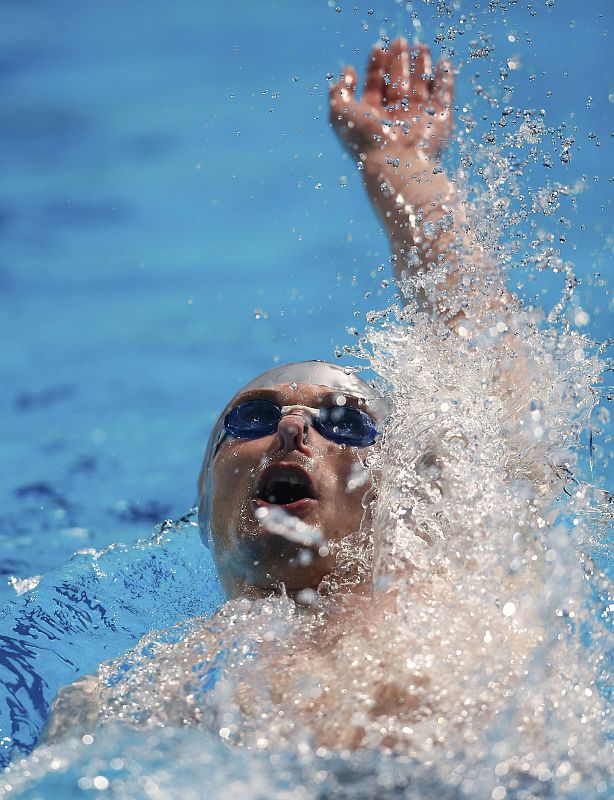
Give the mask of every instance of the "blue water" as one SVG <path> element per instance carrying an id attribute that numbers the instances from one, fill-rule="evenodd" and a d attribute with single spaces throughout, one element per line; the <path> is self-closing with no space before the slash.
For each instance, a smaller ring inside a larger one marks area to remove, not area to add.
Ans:
<path id="1" fill-rule="evenodd" d="M 93 671 L 102 661 L 120 654 L 139 639 L 145 631 L 168 627 L 179 620 L 201 615 L 209 616 L 224 600 L 209 552 L 200 543 L 196 524 L 189 518 L 174 526 L 169 526 L 154 539 L 128 548 L 120 544 L 103 551 L 83 552 L 40 582 L 36 589 L 10 601 L 0 613 L 0 635 L 2 643 L 0 670 L 8 714 L 3 726 L 2 758 L 14 747 L 27 751 L 35 741 L 46 718 L 49 705 L 58 689 L 85 672 Z"/>
<path id="2" fill-rule="evenodd" d="M 13 636 L 18 650 L 2 649 L 10 701 L 2 732 L 28 750 L 35 741 L 56 688 L 124 649 L 146 631 L 197 613 L 210 613 L 220 599 L 212 567 L 188 523 L 164 544 L 131 545 L 167 517 L 179 518 L 194 501 L 194 483 L 209 429 L 223 403 L 244 381 L 278 361 L 332 357 L 336 348 L 354 342 L 346 327 L 363 325 L 365 311 L 388 303 L 393 289 L 381 287 L 388 250 L 351 162 L 344 159 L 326 121 L 327 74 L 350 62 L 362 67 L 369 47 L 381 35 L 413 34 L 412 9 L 418 12 L 422 39 L 432 45 L 447 17 L 432 3 L 331 4 L 326 2 L 125 2 L 7 1 L 0 6 L 0 235 L 0 293 L 4 334 L 0 354 L 2 393 L 0 568 L 1 633 Z M 557 216 L 538 222 L 567 237 L 560 247 L 582 281 L 576 298 L 592 317 L 587 329 L 598 341 L 612 336 L 614 312 L 601 280 L 612 283 L 611 189 L 613 88 L 611 80 L 612 3 L 598 0 L 581 7 L 573 0 L 523 2 L 503 11 L 503 4 L 461 3 L 477 16 L 472 30 L 449 41 L 456 63 L 465 62 L 458 83 L 458 105 L 474 107 L 478 137 L 501 113 L 483 119 L 470 82 L 476 72 L 503 97 L 507 83 L 513 85 L 513 105 L 546 109 L 546 125 L 574 127 L 571 163 L 545 168 L 539 157 L 523 178 L 531 191 L 548 179 L 574 183 L 586 177 L 568 228 Z M 530 282 L 520 270 L 510 280 L 548 308 L 556 301 L 562 281 L 551 274 Z M 484 30 L 496 48 L 489 59 L 469 60 L 470 36 Z M 47 575 L 37 589 L 18 598 L 7 579 Z M 498 65 L 519 52 L 522 67 L 502 79 Z M 127 546 L 101 555 L 73 555 L 78 548 L 105 548 L 114 542 Z"/>

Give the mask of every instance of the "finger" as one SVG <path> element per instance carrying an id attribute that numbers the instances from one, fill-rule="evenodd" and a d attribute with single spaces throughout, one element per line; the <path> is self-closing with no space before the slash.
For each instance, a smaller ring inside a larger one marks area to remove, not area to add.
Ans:
<path id="1" fill-rule="evenodd" d="M 454 74 L 450 62 L 442 60 L 437 65 L 432 88 L 431 103 L 434 113 L 434 122 L 431 140 L 431 148 L 434 155 L 438 158 L 446 146 L 451 136 L 453 127 Z"/>
<path id="2" fill-rule="evenodd" d="M 385 87 L 384 82 L 384 75 L 386 63 L 386 55 L 381 47 L 375 47 L 371 52 L 367 66 L 363 96 L 363 100 L 373 106 L 379 106 L 383 103 Z"/>
<path id="3" fill-rule="evenodd" d="M 387 104 L 399 105 L 404 98 L 408 98 L 410 83 L 410 63 L 409 48 L 407 40 L 401 37 L 393 41 L 388 52 L 388 69 L 390 77 L 390 81 L 386 87 L 386 98 Z"/>
<path id="4" fill-rule="evenodd" d="M 432 102 L 438 112 L 452 109 L 454 97 L 454 75 L 452 66 L 450 62 L 442 59 L 438 63 L 436 67 L 434 80 L 431 87 L 431 94 Z"/>
<path id="5" fill-rule="evenodd" d="M 452 131 L 453 119 L 454 85 L 454 75 L 451 63 L 445 60 L 440 60 L 437 65 L 435 73 L 435 78 L 432 87 L 431 102 L 436 114 L 443 120 L 445 120 L 448 133 Z"/>
<path id="6" fill-rule="evenodd" d="M 429 100 L 430 96 L 431 74 L 432 66 L 429 48 L 423 44 L 417 44 L 411 48 L 411 56 L 410 71 L 412 72 L 411 85 L 411 99 L 422 104 L 426 104 Z"/>
<path id="7" fill-rule="evenodd" d="M 343 70 L 342 82 L 349 95 L 354 96 L 355 94 L 358 83 L 358 75 L 356 69 L 350 65 L 346 65 Z"/>
<path id="8" fill-rule="evenodd" d="M 339 117 L 342 117 L 355 102 L 355 94 L 358 77 L 355 69 L 351 66 L 344 66 L 340 80 L 330 86 L 329 93 L 331 116 L 333 122 L 339 121 Z"/>

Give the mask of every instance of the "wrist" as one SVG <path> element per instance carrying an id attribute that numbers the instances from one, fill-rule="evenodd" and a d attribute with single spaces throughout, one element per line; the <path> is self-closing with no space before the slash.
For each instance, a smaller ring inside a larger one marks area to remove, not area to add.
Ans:
<path id="1" fill-rule="evenodd" d="M 404 153 L 398 154 L 377 150 L 359 154 L 359 162 L 365 186 L 373 203 L 379 203 L 382 198 L 401 195 L 404 201 L 413 205 L 421 205 L 431 203 L 444 203 L 453 194 L 450 180 L 437 161 L 430 158 L 420 150 L 416 150 L 410 154 Z"/>
<path id="2" fill-rule="evenodd" d="M 413 176 L 430 176 L 441 172 L 438 159 L 430 157 L 424 149 L 416 147 L 397 147 L 378 145 L 370 149 L 360 152 L 358 158 L 362 165 L 363 174 L 367 177 L 374 178 L 380 174 L 384 175 L 393 180 L 406 180 Z"/>
<path id="3" fill-rule="evenodd" d="M 434 215 L 438 217 L 452 205 L 454 197 L 453 185 L 438 163 L 419 150 L 414 150 L 411 154 L 403 153 L 399 159 L 379 149 L 361 154 L 360 163 L 366 190 L 392 242 L 411 243 L 417 222 L 431 220 Z"/>

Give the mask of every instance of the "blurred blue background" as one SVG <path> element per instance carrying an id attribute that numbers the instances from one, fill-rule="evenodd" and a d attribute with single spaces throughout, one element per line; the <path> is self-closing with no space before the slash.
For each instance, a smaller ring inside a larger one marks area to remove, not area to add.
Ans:
<path id="1" fill-rule="evenodd" d="M 555 141 L 562 122 L 573 139 L 571 163 L 563 165 L 546 140 L 523 179 L 530 195 L 548 179 L 582 187 L 575 206 L 536 220 L 536 229 L 551 231 L 564 259 L 572 260 L 582 282 L 575 301 L 590 313 L 589 334 L 602 341 L 614 332 L 612 305 L 606 292 L 612 265 L 611 193 L 613 84 L 611 48 L 612 0 L 535 0 L 516 3 L 382 2 L 169 1 L 4 0 L 0 6 L 0 237 L 0 301 L 2 305 L 0 483 L 0 596 L 9 596 L 8 577 L 46 573 L 78 549 L 134 540 L 164 518 L 180 516 L 193 502 L 195 480 L 210 427 L 227 398 L 247 379 L 279 361 L 334 357 L 334 349 L 353 342 L 345 328 L 363 326 L 365 311 L 389 303 L 392 290 L 379 287 L 389 253 L 352 163 L 344 157 L 327 123 L 327 76 L 352 62 L 362 69 L 370 47 L 383 36 L 418 35 L 439 55 L 443 45 L 459 68 L 458 105 L 477 120 L 476 137 L 502 114 L 477 97 L 472 84 L 483 83 L 502 104 L 545 110 Z M 550 308 L 560 295 L 561 276 L 549 275 L 534 283 L 519 271 L 510 279 Z M 551 149 L 554 166 L 544 168 L 542 154 Z M 510 58 L 518 69 L 502 75 Z"/>

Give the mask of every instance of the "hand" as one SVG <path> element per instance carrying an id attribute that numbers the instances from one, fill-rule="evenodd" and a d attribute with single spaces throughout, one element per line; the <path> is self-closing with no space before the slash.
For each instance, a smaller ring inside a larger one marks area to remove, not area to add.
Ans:
<path id="1" fill-rule="evenodd" d="M 433 78 L 429 48 L 422 44 L 410 46 L 404 38 L 397 38 L 386 52 L 377 46 L 372 51 L 368 63 L 363 94 L 359 101 L 356 97 L 358 74 L 352 66 L 346 66 L 339 81 L 330 87 L 330 116 L 333 127 L 352 155 L 366 155 L 368 161 L 369 154 L 379 150 L 392 160 L 415 155 L 421 151 L 430 159 L 438 159 L 452 132 L 453 118 L 454 77 L 450 63 L 442 60 L 438 63 Z"/>

